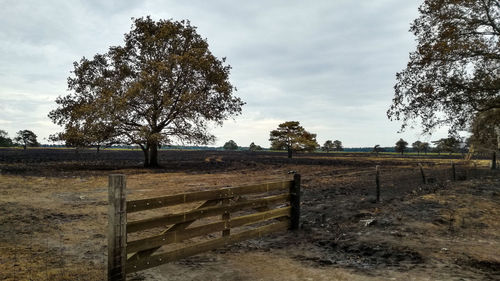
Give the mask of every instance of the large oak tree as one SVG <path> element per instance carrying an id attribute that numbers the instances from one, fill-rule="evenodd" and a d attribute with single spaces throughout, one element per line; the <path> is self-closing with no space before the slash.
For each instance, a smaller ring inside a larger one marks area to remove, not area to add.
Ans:
<path id="1" fill-rule="evenodd" d="M 402 130 L 416 120 L 420 119 L 424 132 L 428 133 L 440 126 L 449 124 L 452 135 L 470 125 L 475 116 L 500 108 L 500 0 L 425 0 L 419 9 L 420 15 L 413 23 L 410 30 L 416 35 L 417 49 L 411 53 L 407 68 L 396 74 L 397 80 L 393 102 L 387 113 L 390 119 L 403 121 Z M 496 123 L 497 128 L 500 123 Z"/>
<path id="2" fill-rule="evenodd" d="M 233 95 L 235 89 L 229 80 L 230 66 L 225 64 L 225 59 L 219 59 L 210 52 L 207 41 L 199 35 L 189 21 L 153 20 L 148 17 L 135 19 L 130 32 L 125 34 L 124 45 L 110 47 L 106 54 L 96 54 L 93 59 L 82 58 L 79 62 L 75 62 L 73 74 L 68 80 L 69 95 L 57 99 L 58 108 L 50 112 L 49 116 L 55 123 L 66 127 L 61 137 L 83 135 L 92 137 L 89 141 L 96 141 L 93 135 L 104 137 L 108 142 L 139 145 L 143 151 L 145 158 L 145 166 L 153 167 L 158 165 L 158 145 L 170 142 L 175 139 L 190 143 L 207 144 L 214 140 L 214 136 L 207 131 L 209 122 L 213 122 L 219 125 L 228 118 L 241 113 L 242 101 Z"/>

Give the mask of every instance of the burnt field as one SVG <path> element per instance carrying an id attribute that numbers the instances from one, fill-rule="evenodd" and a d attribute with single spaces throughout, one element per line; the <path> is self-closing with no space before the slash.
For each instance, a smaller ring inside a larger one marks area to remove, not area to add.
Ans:
<path id="1" fill-rule="evenodd" d="M 460 155 L 433 155 L 431 159 L 424 155 L 415 155 L 381 154 L 377 156 L 373 153 L 296 153 L 292 159 L 288 159 L 285 152 L 247 151 L 219 151 L 187 150 L 183 151 L 175 150 L 159 150 L 160 171 L 196 171 L 251 167 L 259 164 L 270 165 L 290 164 L 299 165 L 366 166 L 371 166 L 383 163 L 394 165 L 404 165 L 411 161 L 433 164 L 437 161 L 446 161 L 462 159 Z M 71 149 L 41 148 L 24 150 L 16 149 L 0 148 L 0 168 L 3 173 L 32 173 L 61 172 L 70 171 L 130 169 L 141 168 L 143 164 L 143 152 L 139 150 L 103 150 L 99 151 L 87 149 L 79 150 Z"/>
<path id="2" fill-rule="evenodd" d="M 290 179 L 290 170 L 302 174 L 302 206 L 301 227 L 299 231 L 278 233 L 208 252 L 131 275 L 130 280 L 430 280 L 500 280 L 500 187 L 499 174 L 488 170 L 486 162 L 479 161 L 468 163 L 456 159 L 455 178 L 448 159 L 404 157 L 355 153 L 327 154 L 323 153 L 301 154 L 288 160 L 285 153 L 205 151 L 160 151 L 161 168 L 152 170 L 142 169 L 142 151 L 79 151 L 56 149 L 10 150 L 0 149 L 0 280 L 104 280 L 106 275 L 107 175 L 111 173 L 126 173 L 129 197 L 135 199 L 229 186 Z M 375 200 L 375 165 L 380 165 L 381 202 Z M 423 183 L 418 163 L 422 164 L 428 183 Z"/>

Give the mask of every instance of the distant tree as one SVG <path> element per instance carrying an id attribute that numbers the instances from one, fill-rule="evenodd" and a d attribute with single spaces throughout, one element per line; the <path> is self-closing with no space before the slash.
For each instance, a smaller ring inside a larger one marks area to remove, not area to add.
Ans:
<path id="1" fill-rule="evenodd" d="M 382 150 L 382 149 L 379 144 L 376 144 L 373 148 L 373 152 L 375 152 L 378 157 L 379 152 L 383 151 Z"/>
<path id="2" fill-rule="evenodd" d="M 327 152 L 327 153 L 332 150 L 334 150 L 335 147 L 333 142 L 331 141 L 333 140 L 328 140 L 323 144 L 322 149 L 323 150 Z"/>
<path id="3" fill-rule="evenodd" d="M 337 140 L 336 139 L 333 143 L 334 147 L 334 150 L 337 151 L 343 151 L 343 146 L 341 141 Z"/>
<path id="4" fill-rule="evenodd" d="M 426 155 L 427 153 L 430 149 L 430 144 L 427 142 L 422 142 L 420 145 L 420 151 L 423 151 Z"/>
<path id="5" fill-rule="evenodd" d="M 416 37 L 416 50 L 412 52 L 406 69 L 396 74 L 395 94 L 392 105 L 388 111 L 388 118 L 403 121 L 402 130 L 413 119 L 417 118 L 421 120 L 424 132 L 429 132 L 442 125 L 450 125 L 450 134 L 455 135 L 456 131 L 465 129 L 478 114 L 500 109 L 500 2 L 489 0 L 427 0 L 422 2 L 419 11 L 420 15 L 413 23 L 410 29 Z"/>
<path id="6" fill-rule="evenodd" d="M 232 94 L 235 90 L 229 79 L 231 66 L 225 64 L 225 59 L 219 59 L 212 54 L 206 39 L 200 36 L 189 21 L 155 20 L 147 17 L 134 19 L 131 31 L 125 35 L 124 46 L 111 46 L 106 54 L 97 54 L 91 59 L 83 58 L 74 64 L 74 70 L 68 80 L 69 95 L 57 99 L 58 108 L 50 112 L 49 116 L 54 123 L 65 127 L 65 131 L 76 130 L 79 134 L 70 133 L 61 135 L 72 140 L 73 136 L 86 135 L 89 130 L 96 133 L 112 131 L 109 135 L 118 143 L 138 145 L 144 153 L 144 167 L 158 167 L 158 144 L 166 144 L 175 139 L 194 144 L 209 144 L 216 138 L 207 131 L 211 122 L 219 125 L 229 117 L 240 114 L 244 102 Z"/>
<path id="7" fill-rule="evenodd" d="M 418 140 L 413 143 L 412 144 L 413 151 L 416 151 L 418 154 L 419 155 L 421 151 L 422 147 L 422 142 Z"/>
<path id="8" fill-rule="evenodd" d="M 226 150 L 236 150 L 238 149 L 238 145 L 232 140 L 230 140 L 224 144 L 223 148 Z"/>
<path id="9" fill-rule="evenodd" d="M 459 151 L 461 141 L 454 137 L 449 137 L 447 138 L 443 138 L 433 142 L 436 146 L 436 147 L 440 154 L 440 152 L 449 152 L 449 154 Z"/>
<path id="10" fill-rule="evenodd" d="M 404 152 L 407 148 L 408 143 L 401 138 L 400 139 L 400 140 L 396 142 L 395 150 L 396 152 L 400 152 L 402 156 Z"/>
<path id="11" fill-rule="evenodd" d="M 0 130 L 0 147 L 9 147 L 13 145 L 12 139 L 9 138 L 7 132 L 3 130 Z"/>
<path id="12" fill-rule="evenodd" d="M 252 151 L 259 151 L 264 149 L 261 146 L 257 145 L 256 146 L 254 142 L 252 142 L 249 146 L 249 150 Z"/>
<path id="13" fill-rule="evenodd" d="M 270 132 L 270 136 L 271 148 L 277 150 L 288 150 L 288 158 L 292 158 L 292 151 L 314 151 L 319 146 L 316 140 L 316 134 L 310 133 L 303 128 L 298 121 L 289 121 L 278 125 L 277 129 Z"/>
<path id="14" fill-rule="evenodd" d="M 37 142 L 37 138 L 36 134 L 29 130 L 22 130 L 18 131 L 16 136 L 14 139 L 16 142 L 23 146 L 23 149 L 25 149 L 29 146 L 34 147 L 39 146 L 39 143 Z"/>

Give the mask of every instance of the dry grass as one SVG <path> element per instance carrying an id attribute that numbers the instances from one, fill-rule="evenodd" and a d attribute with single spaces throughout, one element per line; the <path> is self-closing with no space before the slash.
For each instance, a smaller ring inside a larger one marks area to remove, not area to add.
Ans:
<path id="1" fill-rule="evenodd" d="M 417 194 L 398 205 L 380 205 L 368 211 L 375 216 L 392 215 L 413 204 L 429 202 L 442 206 L 433 218 L 426 218 L 426 212 L 419 216 L 402 216 L 402 223 L 395 229 L 363 229 L 371 234 L 358 240 L 373 243 L 391 243 L 408 247 L 425 257 L 424 265 L 405 270 L 389 268 L 372 272 L 337 266 L 322 266 L 297 259 L 299 253 L 285 249 L 266 251 L 245 251 L 222 254 L 207 253 L 198 258 L 166 265 L 132 276 L 136 280 L 161 280 L 162 276 L 169 276 L 169 280 L 392 280 L 451 280 L 469 276 L 467 272 L 477 268 L 479 272 L 500 263 L 496 253 L 500 252 L 500 201 L 495 192 L 498 188 L 498 180 L 462 182 L 431 194 Z M 0 175 L 0 280 L 104 280 L 106 275 L 107 177 L 105 173 L 81 177 L 47 177 Z M 370 192 L 373 185 L 374 168 L 349 166 L 280 165 L 211 173 L 161 173 L 132 170 L 121 170 L 112 172 L 127 174 L 128 199 L 134 199 L 206 189 L 289 179 L 288 171 L 297 170 L 303 175 L 303 186 L 305 191 L 329 187 L 333 191 L 346 189 L 346 197 L 339 196 L 332 198 L 351 206 L 357 206 L 353 200 L 364 200 L 364 193 L 357 190 L 361 187 L 370 187 L 366 192 Z M 385 176 L 383 198 L 404 197 L 411 184 L 420 181 L 413 159 L 400 158 L 408 164 L 399 166 L 384 166 L 381 173 Z M 386 161 L 371 156 L 361 161 Z M 459 275 L 454 273 L 457 262 L 462 268 Z M 437 160 L 435 164 L 449 164 L 449 160 Z M 356 213 L 360 210 L 351 210 L 347 207 L 341 211 Z M 324 236 L 334 240 L 333 234 L 324 232 Z M 390 231 L 405 234 L 395 238 Z M 401 176 L 408 177 L 404 183 Z M 349 190 L 357 192 L 351 196 Z M 217 157 L 218 162 L 225 160 Z"/>

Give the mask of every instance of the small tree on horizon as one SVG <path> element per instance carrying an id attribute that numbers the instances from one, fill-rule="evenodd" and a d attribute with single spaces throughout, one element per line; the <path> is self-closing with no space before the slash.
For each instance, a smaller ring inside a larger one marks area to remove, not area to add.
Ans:
<path id="1" fill-rule="evenodd" d="M 423 151 L 426 155 L 427 153 L 430 149 L 430 144 L 427 142 L 422 142 L 420 145 L 420 151 Z"/>
<path id="2" fill-rule="evenodd" d="M 407 148 L 408 143 L 401 138 L 400 139 L 400 140 L 396 142 L 395 150 L 396 152 L 400 152 L 402 156 L 404 152 Z"/>
<path id="3" fill-rule="evenodd" d="M 460 147 L 460 140 L 454 137 L 449 137 L 447 138 L 442 138 L 438 140 L 432 142 L 436 145 L 436 149 L 440 150 L 439 151 L 439 153 L 442 152 L 447 152 L 451 155 L 453 153 L 458 151 Z"/>
<path id="4" fill-rule="evenodd" d="M 229 140 L 229 141 L 225 143 L 223 147 L 225 151 L 226 150 L 237 150 L 238 148 L 238 146 L 235 141 L 231 140 Z"/>
<path id="5" fill-rule="evenodd" d="M 334 150 L 337 151 L 343 151 L 343 146 L 341 141 L 337 140 L 336 139 L 333 143 L 334 147 Z"/>
<path id="6" fill-rule="evenodd" d="M 379 144 L 376 144 L 373 148 L 373 152 L 377 153 L 376 154 L 377 157 L 379 154 L 379 152 L 383 151 L 382 150 L 382 149 Z"/>
<path id="7" fill-rule="evenodd" d="M 26 150 L 28 146 L 32 147 L 36 147 L 40 145 L 37 141 L 37 137 L 35 133 L 29 130 L 21 130 L 19 131 L 18 131 L 16 136 L 13 140 L 23 146 L 23 149 Z"/>
<path id="8" fill-rule="evenodd" d="M 322 150 L 327 151 L 325 152 L 330 153 L 328 152 L 335 149 L 334 144 L 332 140 L 329 140 L 325 141 L 325 142 L 322 147 Z"/>
<path id="9" fill-rule="evenodd" d="M 421 151 L 422 147 L 422 142 L 418 140 L 413 143 L 412 144 L 413 151 L 416 151 L 418 154 L 419 155 Z"/>
<path id="10" fill-rule="evenodd" d="M 270 132 L 270 136 L 271 148 L 277 150 L 288 150 L 288 158 L 292 158 L 292 151 L 312 151 L 316 150 L 319 146 L 316 140 L 316 134 L 311 133 L 307 131 L 302 127 L 298 121 L 288 121 L 278 125 L 277 129 Z"/>
<path id="11" fill-rule="evenodd" d="M 12 139 L 8 137 L 8 135 L 6 131 L 0 129 L 0 147 L 9 147 L 13 145 Z"/>
<path id="12" fill-rule="evenodd" d="M 249 150 L 252 151 L 259 151 L 264 149 L 261 146 L 257 145 L 256 146 L 254 142 L 252 142 L 249 146 Z"/>

